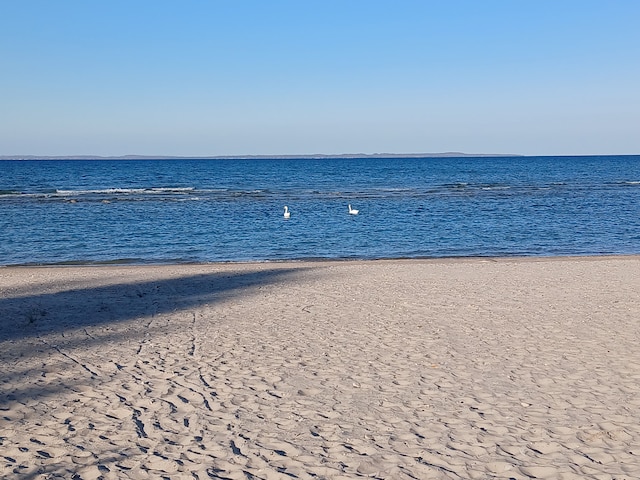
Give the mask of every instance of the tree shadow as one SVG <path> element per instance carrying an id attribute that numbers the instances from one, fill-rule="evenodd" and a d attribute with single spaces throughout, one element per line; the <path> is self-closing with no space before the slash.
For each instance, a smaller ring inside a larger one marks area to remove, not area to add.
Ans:
<path id="1" fill-rule="evenodd" d="M 0 449 L 10 446 L 14 453 L 4 455 L 5 469 L 25 479 L 46 478 L 85 478 L 73 473 L 77 466 L 68 455 L 92 453 L 86 465 L 115 475 L 127 473 L 119 470 L 123 461 L 143 464 L 152 456 L 169 452 L 172 446 L 158 445 L 154 452 L 141 449 L 145 442 L 135 437 L 139 411 L 146 409 L 145 372 L 158 371 L 174 387 L 180 382 L 182 387 L 202 391 L 202 418 L 207 418 L 209 402 L 213 405 L 217 398 L 216 387 L 209 376 L 196 387 L 198 368 L 211 371 L 220 360 L 217 352 L 207 351 L 206 362 L 193 355 L 189 363 L 197 369 L 192 378 L 181 377 L 188 356 L 193 328 L 223 329 L 235 318 L 245 302 L 261 302 L 264 294 L 294 283 L 300 285 L 301 276 L 319 267 L 263 266 L 213 270 L 182 276 L 132 277 L 125 275 L 118 277 L 113 269 L 104 269 L 102 276 L 65 275 L 62 281 L 41 271 L 21 286 L 0 282 L 0 421 L 26 432 L 13 438 L 0 431 Z M 123 428 L 130 436 L 111 443 L 99 443 L 95 438 L 111 437 L 106 428 Z M 79 430 L 98 422 L 86 411 L 94 411 L 102 424 L 82 436 L 63 430 L 73 426 Z M 180 431 L 195 443 L 193 448 L 202 448 L 194 435 L 203 435 L 185 423 Z M 130 417 L 109 417 L 115 408 L 130 409 Z M 164 347 L 173 349 L 172 363 L 163 364 Z M 155 392 L 149 395 L 149 401 L 163 401 L 162 394 Z M 85 401 L 99 405 L 105 412 L 91 410 L 93 406 L 82 407 Z M 212 453 L 202 458 L 209 461 L 214 458 Z M 155 428 L 154 424 L 147 422 L 147 429 Z M 235 312 L 226 318 L 227 309 Z M 137 386 L 142 393 L 136 397 Z"/>
<path id="2" fill-rule="evenodd" d="M 296 268 L 280 268 L 243 272 L 218 272 L 164 279 L 153 279 L 143 282 L 121 283 L 63 290 L 50 293 L 39 293 L 21 292 L 19 296 L 0 298 L 0 343 L 46 333 L 61 332 L 70 328 L 80 328 L 115 322 L 127 321 L 148 314 L 156 314 L 208 304 L 248 293 L 257 287 L 275 283 L 283 282 L 306 267 Z"/>
<path id="3" fill-rule="evenodd" d="M 126 277 L 118 281 L 108 280 L 103 284 L 80 287 L 81 281 L 67 282 L 66 287 L 33 283 L 33 288 L 16 289 L 13 295 L 0 298 L 0 362 L 3 366 L 0 376 L 0 407 L 7 402 L 28 400 L 56 394 L 60 390 L 74 385 L 54 385 L 37 379 L 46 375 L 47 363 L 61 355 L 73 360 L 68 352 L 87 350 L 101 344 L 139 340 L 161 334 L 169 334 L 171 329 L 183 328 L 184 324 L 156 326 L 151 321 L 165 314 L 172 314 L 241 297 L 252 298 L 262 287 L 294 281 L 297 275 L 310 267 L 288 268 L 275 267 L 266 269 L 243 269 L 239 271 L 222 271 L 169 278 L 153 278 L 143 281 L 132 281 Z M 78 364 L 91 373 L 90 367 Z M 22 388 L 14 388 L 17 383 Z"/>

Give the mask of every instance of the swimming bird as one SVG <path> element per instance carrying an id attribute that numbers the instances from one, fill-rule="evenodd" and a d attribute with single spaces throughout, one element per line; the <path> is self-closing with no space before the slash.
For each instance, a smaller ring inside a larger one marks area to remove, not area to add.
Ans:
<path id="1" fill-rule="evenodd" d="M 359 212 L 360 211 L 356 209 L 352 209 L 351 205 L 349 204 L 348 206 L 349 210 L 349 214 L 353 215 L 357 215 Z"/>
<path id="2" fill-rule="evenodd" d="M 284 217 L 285 219 L 289 219 L 290 217 L 290 212 L 288 211 L 288 207 L 286 206 L 284 206 Z"/>

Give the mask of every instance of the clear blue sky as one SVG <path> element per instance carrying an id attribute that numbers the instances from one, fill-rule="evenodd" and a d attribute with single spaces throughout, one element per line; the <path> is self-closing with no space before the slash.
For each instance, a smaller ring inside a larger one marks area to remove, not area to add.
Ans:
<path id="1" fill-rule="evenodd" d="M 254 0 L 0 0 L 0 155 L 211 155 L 412 152 L 516 153 L 534 155 L 602 154 L 640 154 L 640 0 Z"/>

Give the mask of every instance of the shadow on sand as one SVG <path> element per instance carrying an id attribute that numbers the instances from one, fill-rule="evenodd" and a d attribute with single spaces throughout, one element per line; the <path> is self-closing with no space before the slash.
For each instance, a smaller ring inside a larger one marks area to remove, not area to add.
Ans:
<path id="1" fill-rule="evenodd" d="M 12 457 L 8 449 L 2 458 L 4 470 L 26 480 L 38 478 L 87 478 L 74 473 L 77 466 L 65 455 L 55 456 L 50 440 L 59 447 L 63 440 L 67 454 L 86 450 L 79 442 L 99 442 L 93 432 L 84 437 L 51 433 L 71 426 L 69 417 L 63 422 L 61 415 L 72 415 L 69 404 L 90 398 L 124 368 L 124 377 L 138 381 L 136 365 L 140 359 L 143 368 L 155 368 L 154 362 L 159 360 L 158 368 L 162 369 L 167 340 L 156 341 L 167 335 L 171 342 L 169 346 L 187 357 L 195 350 L 194 332 L 201 328 L 213 330 L 225 328 L 224 308 L 218 309 L 221 303 L 231 301 L 229 309 L 243 302 L 259 302 L 264 288 L 289 285 L 310 267 L 243 267 L 231 270 L 199 267 L 190 272 L 188 267 L 181 273 L 165 274 L 160 270 L 124 270 L 124 274 L 106 268 L 100 271 L 63 272 L 62 278 L 43 270 L 35 271 L 31 279 L 29 270 L 18 271 L 14 280 L 9 275 L 15 273 L 0 270 L 0 335 L 0 423 L 11 427 L 4 431 L 0 427 L 0 447 L 22 452 Z M 126 444 L 107 446 L 91 452 L 90 463 L 98 469 L 117 473 L 119 461 L 148 461 L 152 454 L 132 452 L 133 441 L 127 440 Z M 124 405 L 124 396 L 130 393 L 123 387 L 119 394 L 115 392 L 107 407 Z M 114 425 L 125 422 L 139 424 L 137 405 L 127 403 L 133 413 L 131 419 L 113 420 Z M 37 433 L 42 417 L 56 423 L 60 418 L 58 427 Z M 9 434 L 14 428 L 29 430 L 24 438 Z M 80 418 L 73 420 L 83 424 L 92 419 Z M 202 324 L 196 325 L 196 315 Z"/>
<path id="2" fill-rule="evenodd" d="M 304 268 L 279 268 L 216 272 L 170 278 L 160 278 L 133 282 L 125 276 L 121 282 L 75 288 L 56 288 L 52 291 L 43 292 L 38 286 L 20 291 L 18 295 L 0 297 L 0 363 L 2 367 L 0 390 L 0 407 L 8 401 L 21 401 L 57 394 L 56 386 L 29 380 L 41 376 L 47 361 L 53 355 L 85 350 L 102 343 L 139 341 L 143 337 L 169 333 L 166 328 L 160 330 L 152 325 L 150 320 L 164 314 L 190 310 L 239 297 L 251 298 L 261 287 L 292 281 Z M 10 388 L 19 377 L 22 388 Z"/>

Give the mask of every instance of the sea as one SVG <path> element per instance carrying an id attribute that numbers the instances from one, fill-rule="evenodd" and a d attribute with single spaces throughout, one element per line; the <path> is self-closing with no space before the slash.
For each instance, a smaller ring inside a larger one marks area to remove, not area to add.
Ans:
<path id="1" fill-rule="evenodd" d="M 0 265 L 147 264 L 344 259 L 397 259 L 463 257 L 536 257 L 640 254 L 640 156 L 610 156 L 540 157 L 507 157 L 211 159 L 0 160 Z M 283 216 L 285 205 L 292 214 L 288 220 Z M 360 213 L 349 214 L 349 205 Z"/>

